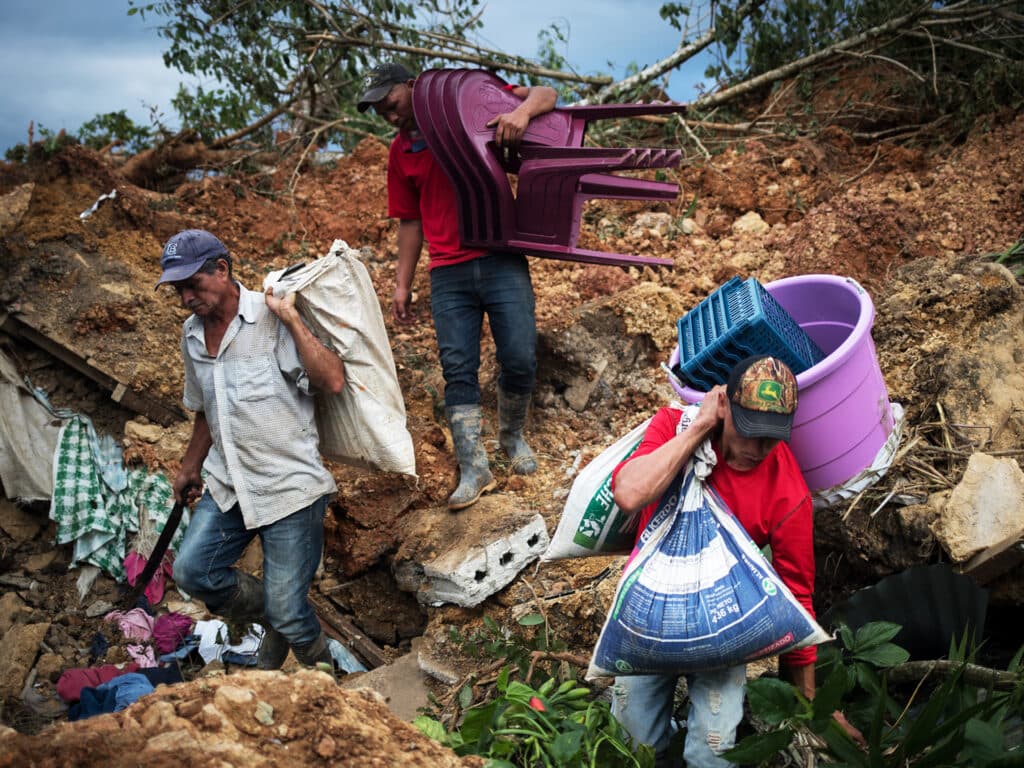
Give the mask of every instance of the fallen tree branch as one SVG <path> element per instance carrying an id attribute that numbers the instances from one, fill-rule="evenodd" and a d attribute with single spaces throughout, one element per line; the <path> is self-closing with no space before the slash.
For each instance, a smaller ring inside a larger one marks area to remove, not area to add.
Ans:
<path id="1" fill-rule="evenodd" d="M 888 681 L 899 683 L 918 683 L 933 674 L 948 676 L 963 670 L 963 680 L 972 686 L 1003 691 L 1008 691 L 1021 684 L 1022 680 L 1019 674 L 1007 671 L 995 670 L 978 665 L 949 660 L 931 660 L 906 662 L 886 670 Z"/>

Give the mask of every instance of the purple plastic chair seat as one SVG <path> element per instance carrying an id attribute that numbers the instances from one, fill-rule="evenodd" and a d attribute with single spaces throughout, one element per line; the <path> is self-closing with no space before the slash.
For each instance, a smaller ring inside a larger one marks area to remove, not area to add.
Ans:
<path id="1" fill-rule="evenodd" d="M 422 72 L 413 89 L 413 107 L 418 125 L 440 166 L 452 181 L 458 202 L 461 239 L 466 245 L 496 250 L 511 250 L 565 260 L 624 266 L 640 264 L 671 265 L 672 260 L 580 249 L 576 246 L 584 201 L 597 198 L 661 200 L 676 200 L 679 188 L 674 184 L 613 175 L 612 171 L 673 167 L 681 161 L 680 150 L 582 147 L 587 123 L 595 119 L 678 112 L 687 108 L 679 103 L 624 104 L 560 108 L 531 120 L 517 155 L 507 156 L 494 143 L 494 129 L 486 124 L 498 115 L 513 110 L 521 101 L 503 88 L 504 81 L 485 71 L 441 69 Z M 515 194 L 507 174 L 519 175 Z"/>

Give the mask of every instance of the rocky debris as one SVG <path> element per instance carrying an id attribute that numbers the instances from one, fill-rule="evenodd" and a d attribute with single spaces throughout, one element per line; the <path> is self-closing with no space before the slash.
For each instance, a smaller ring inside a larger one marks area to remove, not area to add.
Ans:
<path id="1" fill-rule="evenodd" d="M 471 507 L 458 513 L 440 507 L 414 512 L 402 520 L 402 545 L 392 561 L 395 577 L 400 588 L 416 595 L 420 603 L 427 606 L 451 603 L 465 607 L 475 606 L 510 583 L 522 569 L 541 555 L 548 545 L 548 536 L 544 520 L 539 514 L 522 509 L 512 498 L 498 494 L 483 497 Z"/>
<path id="2" fill-rule="evenodd" d="M 19 696 L 25 683 L 28 672 L 32 668 L 39 653 L 40 646 L 50 628 L 50 623 L 15 624 L 5 632 L 2 639 L 3 653 L 0 657 L 0 699 L 15 698 Z"/>
<path id="3" fill-rule="evenodd" d="M 975 453 L 970 458 L 962 478 L 950 495 L 938 519 L 931 527 L 942 546 L 954 562 L 962 563 L 981 551 L 1011 537 L 1017 538 L 1024 534 L 1024 473 L 1013 458 L 997 458 L 981 453 Z"/>
<path id="4" fill-rule="evenodd" d="M 137 766 L 235 766 L 242 768 L 289 765 L 386 766 L 417 768 L 479 768 L 484 762 L 476 757 L 460 758 L 391 713 L 380 695 L 369 689 L 345 690 L 329 674 L 304 669 L 288 676 L 277 672 L 246 671 L 228 676 L 208 677 L 173 686 L 161 686 L 122 711 L 54 727 L 34 737 L 8 730 L 0 736 L 0 768 L 18 768 L 29 765 L 47 768 L 76 765 Z"/>

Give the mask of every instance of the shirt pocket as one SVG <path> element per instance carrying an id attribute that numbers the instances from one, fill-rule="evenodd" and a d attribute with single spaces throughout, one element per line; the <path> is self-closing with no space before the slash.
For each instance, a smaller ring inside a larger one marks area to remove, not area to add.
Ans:
<path id="1" fill-rule="evenodd" d="M 275 393 L 277 379 L 281 377 L 272 358 L 252 358 L 235 361 L 229 371 L 234 389 L 239 401 L 248 402 L 260 401 L 273 397 Z"/>

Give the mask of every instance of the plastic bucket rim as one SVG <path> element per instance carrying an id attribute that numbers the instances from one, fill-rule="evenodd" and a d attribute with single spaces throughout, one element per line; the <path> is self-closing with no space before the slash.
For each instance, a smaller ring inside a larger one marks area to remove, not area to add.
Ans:
<path id="1" fill-rule="evenodd" d="M 826 282 L 849 290 L 852 284 L 852 292 L 857 299 L 860 309 L 856 323 L 841 344 L 817 364 L 796 376 L 798 391 L 815 383 L 831 373 L 851 356 L 859 344 L 863 334 L 870 334 L 875 314 L 874 304 L 868 293 L 854 278 L 827 274 L 807 274 L 781 278 L 762 285 L 769 293 L 773 287 L 784 287 L 805 282 Z M 685 401 L 691 403 L 700 402 L 707 393 L 685 385 L 681 388 L 677 386 L 675 380 L 670 378 L 670 382 L 673 388 Z M 669 368 L 673 367 L 679 361 L 679 349 L 677 344 L 670 355 Z"/>

